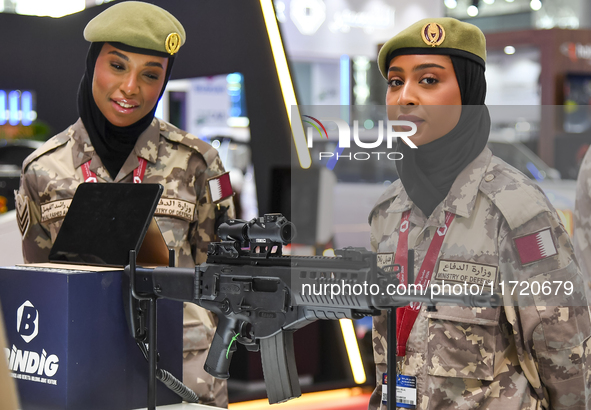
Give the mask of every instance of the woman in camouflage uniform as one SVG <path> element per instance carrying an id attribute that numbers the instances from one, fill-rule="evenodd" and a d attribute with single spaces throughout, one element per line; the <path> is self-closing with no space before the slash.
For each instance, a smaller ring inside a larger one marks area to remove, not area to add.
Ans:
<path id="1" fill-rule="evenodd" d="M 176 266 L 192 267 L 205 261 L 208 242 L 214 239 L 216 219 L 226 215 L 233 217 L 231 198 L 220 198 L 214 203 L 208 190 L 208 180 L 218 178 L 224 171 L 216 150 L 198 138 L 154 117 L 157 103 L 167 84 L 176 53 L 185 41 L 185 30 L 178 20 L 165 10 L 147 3 L 128 1 L 111 6 L 89 22 L 84 31 L 85 39 L 92 42 L 86 60 L 86 70 L 78 91 L 78 108 L 80 119 L 66 130 L 50 139 L 24 161 L 20 188 L 16 195 L 19 225 L 23 239 L 23 254 L 26 262 L 45 262 L 78 185 L 83 182 L 110 182 L 159 183 L 165 188 L 156 212 L 156 219 L 168 246 L 176 250 Z M 183 379 L 204 401 L 226 407 L 228 401 L 225 381 L 215 379 L 202 369 L 215 329 L 214 317 L 211 313 L 191 304 L 186 304 L 184 311 L 184 352 Z"/>
<path id="2" fill-rule="evenodd" d="M 400 280 L 405 283 L 407 249 L 414 249 L 415 283 L 458 284 L 490 293 L 491 288 L 503 294 L 504 308 L 480 308 L 440 306 L 434 311 L 415 305 L 397 309 L 397 367 L 401 375 L 396 404 L 421 409 L 584 409 L 590 406 L 589 376 L 591 368 L 587 357 L 591 323 L 581 275 L 574 259 L 571 243 L 554 210 L 540 189 L 525 176 L 493 155 L 486 145 L 490 128 L 490 118 L 484 103 L 486 88 L 484 75 L 486 54 L 484 34 L 475 26 L 449 18 L 420 20 L 385 43 L 378 56 L 379 67 L 388 84 L 386 99 L 389 119 L 411 121 L 417 126 L 416 134 L 409 139 L 419 148 L 413 149 L 400 141 L 398 149 L 405 157 L 396 163 L 400 179 L 391 185 L 378 201 L 369 217 L 373 250 L 384 255 L 380 260 L 397 262 L 404 268 Z M 371 398 L 369 409 L 386 408 L 382 390 L 387 345 L 386 314 L 374 318 L 374 352 L 377 368 L 377 387 Z M 553 284 L 549 297 L 540 294 L 541 285 Z M 524 287 L 530 290 L 515 305 L 512 300 Z M 517 291 L 507 285 L 517 280 Z"/>

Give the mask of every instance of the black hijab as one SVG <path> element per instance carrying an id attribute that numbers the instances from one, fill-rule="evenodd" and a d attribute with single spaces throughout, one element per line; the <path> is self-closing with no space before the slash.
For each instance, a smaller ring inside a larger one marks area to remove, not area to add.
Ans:
<path id="1" fill-rule="evenodd" d="M 460 89 L 462 105 L 462 111 L 457 125 L 446 135 L 416 149 L 412 149 L 399 139 L 396 150 L 404 155 L 403 159 L 395 163 L 402 183 L 411 200 L 418 206 L 427 217 L 431 215 L 434 210 L 445 198 L 459 173 L 481 153 L 487 144 L 491 123 L 488 110 L 484 104 L 486 93 L 486 83 L 484 75 L 484 67 L 474 61 L 460 56 L 450 55 Z"/>
<path id="2" fill-rule="evenodd" d="M 104 42 L 91 43 L 87 56 L 85 72 L 81 81 L 78 92 L 78 112 L 87 131 L 91 142 L 95 150 L 111 177 L 115 178 L 134 147 L 140 135 L 152 122 L 156 109 L 157 103 L 152 110 L 134 124 L 124 127 L 117 127 L 108 121 L 97 106 L 92 93 L 92 87 L 95 65 Z M 129 46 L 118 43 L 109 43 L 122 50 L 135 53 L 168 57 L 168 63 L 163 86 L 158 99 L 160 99 L 165 89 L 169 79 L 174 61 L 174 57 L 166 54 Z"/>

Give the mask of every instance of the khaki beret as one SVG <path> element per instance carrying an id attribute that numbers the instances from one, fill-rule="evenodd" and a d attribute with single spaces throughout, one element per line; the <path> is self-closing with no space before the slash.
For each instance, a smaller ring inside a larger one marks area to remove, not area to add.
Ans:
<path id="1" fill-rule="evenodd" d="M 178 20 L 166 10 L 152 4 L 136 1 L 126 1 L 113 5 L 91 20 L 87 25 L 84 31 L 84 38 L 91 42 L 102 42 L 121 43 L 129 46 L 158 52 L 170 55 L 174 55 L 185 41 L 186 36 L 184 28 Z"/>
<path id="2" fill-rule="evenodd" d="M 390 62 L 393 57 L 406 54 L 439 54 L 463 56 L 485 66 L 486 58 L 486 43 L 485 36 L 477 26 L 451 18 L 433 18 L 420 20 L 387 41 L 380 50 L 378 57 L 378 66 L 382 74 L 386 79 Z"/>

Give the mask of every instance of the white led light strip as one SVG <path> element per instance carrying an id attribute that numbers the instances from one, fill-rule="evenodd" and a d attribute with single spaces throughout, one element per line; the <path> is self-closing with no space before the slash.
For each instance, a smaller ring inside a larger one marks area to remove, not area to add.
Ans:
<path id="1" fill-rule="evenodd" d="M 289 120 L 300 166 L 305 169 L 311 167 L 311 157 L 306 142 L 303 125 L 301 120 L 294 89 L 289 70 L 273 6 L 272 0 L 260 0 L 261 6 L 266 27 L 270 42 L 282 92 L 285 106 Z M 293 106 L 294 116 L 292 119 L 292 107 Z"/>
<path id="2" fill-rule="evenodd" d="M 360 353 L 359 347 L 352 320 L 350 319 L 341 319 L 339 320 L 349 360 L 353 375 L 354 381 L 358 384 L 363 384 L 366 380 L 366 376 Z"/>

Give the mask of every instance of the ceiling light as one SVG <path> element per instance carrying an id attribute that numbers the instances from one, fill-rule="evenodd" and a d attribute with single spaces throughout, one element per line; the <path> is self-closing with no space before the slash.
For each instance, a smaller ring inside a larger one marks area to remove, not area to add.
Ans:
<path id="1" fill-rule="evenodd" d="M 478 15 L 479 11 L 477 7 L 473 5 L 472 5 L 467 8 L 467 13 L 470 17 L 474 17 Z"/>
<path id="2" fill-rule="evenodd" d="M 454 9 L 457 5 L 457 1 L 455 0 L 444 0 L 444 3 L 446 7 L 450 9 Z"/>
<path id="3" fill-rule="evenodd" d="M 531 9 L 535 11 L 540 10 L 542 6 L 542 4 L 540 0 L 531 0 L 530 5 Z"/>
<path id="4" fill-rule="evenodd" d="M 511 55 L 515 53 L 515 47 L 511 46 L 506 46 L 504 49 L 505 54 Z"/>
<path id="5" fill-rule="evenodd" d="M 483 0 L 483 2 L 489 5 L 495 4 L 494 3 L 494 1 L 496 0 Z"/>
<path id="6" fill-rule="evenodd" d="M 84 10 L 86 6 L 85 0 L 62 0 L 58 1 L 54 0 L 19 0 L 11 2 L 15 5 L 15 10 L 17 14 L 31 15 L 44 16 L 48 16 L 56 18 L 75 13 Z"/>

